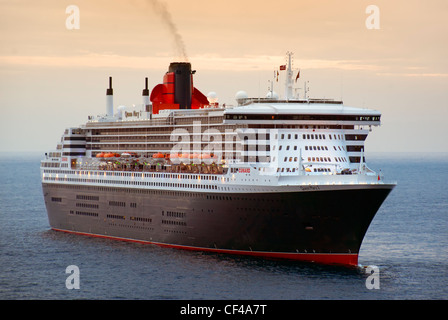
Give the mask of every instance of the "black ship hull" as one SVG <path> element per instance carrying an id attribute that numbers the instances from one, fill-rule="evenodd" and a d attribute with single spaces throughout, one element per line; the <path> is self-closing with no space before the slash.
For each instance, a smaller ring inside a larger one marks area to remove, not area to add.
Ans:
<path id="1" fill-rule="evenodd" d="M 385 184 L 367 185 L 333 186 L 317 190 L 259 193 L 213 193 L 107 187 L 43 183 L 43 191 L 51 228 L 55 230 L 108 238 L 146 243 L 177 248 L 264 257 L 356 266 L 358 262 L 358 254 L 365 234 L 376 213 L 394 186 Z"/>

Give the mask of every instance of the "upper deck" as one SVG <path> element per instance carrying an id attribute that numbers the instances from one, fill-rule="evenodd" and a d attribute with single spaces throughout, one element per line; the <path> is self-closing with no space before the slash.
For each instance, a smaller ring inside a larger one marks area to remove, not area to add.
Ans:
<path id="1" fill-rule="evenodd" d="M 225 123 L 237 123 L 243 121 L 247 121 L 247 123 L 263 123 L 267 124 L 271 123 L 286 124 L 313 124 L 317 125 L 322 124 L 359 125 L 380 125 L 381 113 L 375 110 L 369 109 L 356 108 L 343 105 L 342 101 L 324 100 L 292 100 L 288 101 L 268 100 L 261 100 L 251 99 L 248 103 L 225 111 Z"/>

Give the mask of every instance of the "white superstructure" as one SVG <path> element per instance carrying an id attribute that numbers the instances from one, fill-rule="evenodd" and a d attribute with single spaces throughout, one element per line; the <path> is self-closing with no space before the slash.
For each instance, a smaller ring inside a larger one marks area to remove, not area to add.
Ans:
<path id="1" fill-rule="evenodd" d="M 126 184 L 130 186 L 163 187 L 170 191 L 180 188 L 206 189 L 212 191 L 258 191 L 283 186 L 331 185 L 368 183 L 379 184 L 383 183 L 381 176 L 366 167 L 364 153 L 364 143 L 372 127 L 380 125 L 381 114 L 377 111 L 344 106 L 342 102 L 329 99 L 293 99 L 291 59 L 289 54 L 289 62 L 286 68 L 285 99 L 281 100 L 272 95 L 267 98 L 250 98 L 242 91 L 237 93 L 238 106 L 221 106 L 214 99 L 210 105 L 202 109 L 162 110 L 157 114 L 153 114 L 146 77 L 142 106 L 129 108 L 120 105 L 113 116 L 113 91 L 111 78 L 107 91 L 106 116 L 89 117 L 89 121 L 77 128 L 70 128 L 66 130 L 56 151 L 50 153 L 42 163 L 42 177 L 44 181 L 54 181 L 70 183 L 93 183 L 99 185 Z"/>

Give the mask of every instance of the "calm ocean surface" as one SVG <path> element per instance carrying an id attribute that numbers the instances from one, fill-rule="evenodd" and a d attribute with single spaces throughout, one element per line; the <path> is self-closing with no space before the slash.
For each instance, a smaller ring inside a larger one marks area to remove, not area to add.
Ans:
<path id="1" fill-rule="evenodd" d="M 60 233 L 50 230 L 41 191 L 39 165 L 41 154 L 12 154 L 2 153 L 0 160 L 0 299 L 7 300 L 88 299 L 209 300 L 372 300 L 448 300 L 448 154 L 407 154 L 393 155 L 367 154 L 367 165 L 374 170 L 381 170 L 384 176 L 399 183 L 380 209 L 369 229 L 362 245 L 359 262 L 363 266 L 378 266 L 380 289 L 366 289 L 367 276 L 361 267 L 357 270 L 342 268 L 207 254 Z M 80 289 L 67 290 L 65 282 L 68 276 L 65 271 L 68 265 L 77 265 L 80 271 Z"/>

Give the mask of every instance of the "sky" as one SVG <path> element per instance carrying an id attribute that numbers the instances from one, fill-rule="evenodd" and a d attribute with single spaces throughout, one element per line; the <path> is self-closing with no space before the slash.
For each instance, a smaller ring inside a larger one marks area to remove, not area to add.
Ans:
<path id="1" fill-rule="evenodd" d="M 65 128 L 79 126 L 87 121 L 87 116 L 106 113 L 105 96 L 109 76 L 113 76 L 114 106 L 140 104 L 144 78 L 148 76 L 150 88 L 160 83 L 171 61 L 189 61 L 196 72 L 193 85 L 203 93 L 216 92 L 220 103 L 235 104 L 235 92 L 243 90 L 253 97 L 266 96 L 275 71 L 286 62 L 286 52 L 293 52 L 293 68 L 301 71 L 297 86 L 301 94 L 306 80 L 310 97 L 342 99 L 347 106 L 376 109 L 382 113 L 382 126 L 374 129 L 366 141 L 366 152 L 448 152 L 448 40 L 448 2 L 444 0 L 340 0 L 278 0 L 274 2 L 254 0 L 129 0 L 0 0 L 0 151 L 34 151 L 43 153 L 55 148 Z M 283 95 L 282 73 L 278 82 L 274 80 L 274 90 Z M 375 11 L 365 10 L 374 5 Z"/>

